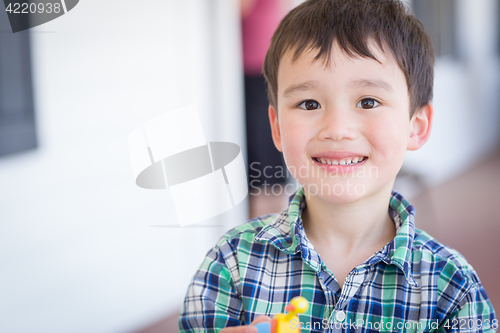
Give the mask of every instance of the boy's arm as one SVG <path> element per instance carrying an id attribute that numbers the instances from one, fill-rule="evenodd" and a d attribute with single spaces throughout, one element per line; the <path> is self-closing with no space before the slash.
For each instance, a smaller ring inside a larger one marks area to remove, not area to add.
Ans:
<path id="1" fill-rule="evenodd" d="M 179 321 L 180 332 L 218 332 L 223 328 L 230 326 L 238 326 L 243 324 L 240 319 L 242 308 L 242 302 L 236 290 L 236 283 L 231 275 L 231 269 L 228 265 L 220 248 L 212 248 L 208 253 L 196 274 L 190 284 L 181 310 Z M 224 247 L 228 247 L 227 242 Z"/>
<path id="2" fill-rule="evenodd" d="M 464 332 L 492 333 L 497 332 L 499 325 L 498 319 L 495 314 L 492 304 L 475 271 L 471 269 L 472 276 L 475 283 L 466 295 L 461 300 L 457 308 L 444 322 L 436 332 Z"/>

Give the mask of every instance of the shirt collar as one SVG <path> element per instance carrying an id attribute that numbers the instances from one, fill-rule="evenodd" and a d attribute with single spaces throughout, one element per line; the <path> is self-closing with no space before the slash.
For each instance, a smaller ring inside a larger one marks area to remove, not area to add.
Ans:
<path id="1" fill-rule="evenodd" d="M 282 251 L 290 255 L 294 255 L 301 251 L 303 259 L 317 272 L 321 272 L 321 261 L 314 248 L 307 238 L 302 225 L 301 213 L 306 206 L 304 191 L 303 186 L 290 197 L 288 207 L 276 216 L 273 221 L 262 229 L 256 236 L 256 240 L 269 242 Z M 374 264 L 382 260 L 387 264 L 394 264 L 403 272 L 407 280 L 411 285 L 418 286 L 412 274 L 411 264 L 412 246 L 415 235 L 414 215 L 415 211 L 414 207 L 401 195 L 395 191 L 392 191 L 389 206 L 389 213 L 396 226 L 396 236 L 388 243 L 365 262 L 368 266 Z"/>

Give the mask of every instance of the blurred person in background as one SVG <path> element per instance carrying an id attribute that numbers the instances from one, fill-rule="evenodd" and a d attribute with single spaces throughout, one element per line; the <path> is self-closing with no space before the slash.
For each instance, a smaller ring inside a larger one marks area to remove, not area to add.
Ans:
<path id="1" fill-rule="evenodd" d="M 246 125 L 247 151 L 247 157 L 249 181 L 249 212 L 250 218 L 282 210 L 287 204 L 288 195 L 284 189 L 287 181 L 287 172 L 282 155 L 273 145 L 268 115 L 268 101 L 265 82 L 262 72 L 263 63 L 273 34 L 282 18 L 292 7 L 292 0 L 240 0 L 244 74 Z"/>

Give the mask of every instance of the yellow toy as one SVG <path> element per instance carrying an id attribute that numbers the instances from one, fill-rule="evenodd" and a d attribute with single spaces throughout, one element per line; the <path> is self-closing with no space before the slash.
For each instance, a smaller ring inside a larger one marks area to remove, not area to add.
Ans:
<path id="1" fill-rule="evenodd" d="M 285 309 L 288 312 L 285 314 L 278 314 L 274 316 L 271 325 L 271 333 L 300 333 L 300 322 L 297 314 L 301 313 L 305 313 L 308 309 L 309 305 L 307 300 L 303 296 L 298 296 L 293 298 L 289 304 Z"/>
<path id="2" fill-rule="evenodd" d="M 270 325 L 267 323 L 260 323 L 254 326 L 258 329 L 258 333 L 300 333 L 300 322 L 297 313 L 305 313 L 308 309 L 309 305 L 307 300 L 303 296 L 298 296 L 293 298 L 290 302 L 285 309 L 288 312 L 285 314 L 281 313 L 274 316 Z"/>

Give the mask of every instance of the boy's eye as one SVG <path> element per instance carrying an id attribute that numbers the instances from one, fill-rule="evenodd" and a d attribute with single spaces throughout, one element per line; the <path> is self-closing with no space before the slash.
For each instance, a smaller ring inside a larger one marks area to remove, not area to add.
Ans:
<path id="1" fill-rule="evenodd" d="M 358 102 L 359 103 L 355 106 L 365 109 L 369 109 L 374 108 L 380 104 L 379 102 L 372 98 L 365 98 Z"/>
<path id="2" fill-rule="evenodd" d="M 313 100 L 305 100 L 297 106 L 307 110 L 314 110 L 319 108 L 320 107 L 319 103 Z"/>

